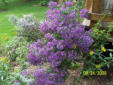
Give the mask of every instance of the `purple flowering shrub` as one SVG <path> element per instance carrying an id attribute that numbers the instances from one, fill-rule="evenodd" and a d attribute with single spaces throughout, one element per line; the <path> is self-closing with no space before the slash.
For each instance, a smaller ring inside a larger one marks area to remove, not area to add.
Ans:
<path id="1" fill-rule="evenodd" d="M 40 85 L 38 84 L 43 85 L 61 85 L 62 81 L 63 82 L 62 78 L 64 77 L 64 72 L 63 71 L 54 73 L 52 71 L 51 73 L 49 72 L 48 74 L 47 70 L 43 69 L 38 69 L 34 72 L 34 76 L 36 79 L 36 83 L 35 81 L 36 85 Z"/>
<path id="2" fill-rule="evenodd" d="M 71 62 L 75 61 L 79 56 L 82 56 L 82 54 L 87 53 L 89 48 L 92 44 L 93 43 L 93 39 L 90 36 L 90 31 L 85 31 L 85 27 L 81 24 L 77 22 L 76 21 L 76 14 L 74 10 L 72 8 L 72 3 L 68 1 L 63 5 L 60 5 L 55 2 L 50 1 L 52 2 L 49 3 L 49 8 L 51 9 L 46 12 L 47 16 L 47 18 L 41 26 L 40 29 L 41 32 L 45 34 L 46 41 L 45 42 L 42 40 L 38 40 L 29 46 L 30 52 L 27 57 L 28 57 L 29 62 L 34 65 L 41 65 L 44 63 L 49 62 L 52 70 L 49 73 L 42 69 L 38 69 L 34 74 L 36 80 L 35 84 L 38 85 L 61 85 L 61 83 L 63 83 L 65 79 L 64 79 L 66 75 L 66 70 L 69 65 L 70 67 Z M 65 65 L 70 64 L 67 66 Z M 66 63 L 67 62 L 69 63 Z"/>

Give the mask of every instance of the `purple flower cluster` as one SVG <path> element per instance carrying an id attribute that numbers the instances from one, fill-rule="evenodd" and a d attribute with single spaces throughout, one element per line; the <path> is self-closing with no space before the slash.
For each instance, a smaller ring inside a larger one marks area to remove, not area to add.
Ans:
<path id="1" fill-rule="evenodd" d="M 71 7 L 72 6 L 72 2 L 68 1 L 66 2 L 65 3 L 66 7 Z"/>
<path id="2" fill-rule="evenodd" d="M 50 85 L 54 84 L 53 80 L 52 80 L 54 77 L 54 75 L 50 75 L 46 73 L 44 69 L 39 69 L 35 71 L 34 74 L 34 75 L 36 79 L 36 85 Z M 50 79 L 49 80 L 49 78 L 50 78 Z"/>
<path id="3" fill-rule="evenodd" d="M 38 85 L 61 85 L 62 82 L 64 82 L 64 80 L 62 80 L 62 77 L 64 77 L 65 73 L 63 72 L 58 73 L 60 72 L 57 73 L 52 73 L 54 72 L 48 73 L 47 70 L 43 69 L 38 69 L 34 72 L 34 76 L 36 79 L 35 84 Z"/>
<path id="4" fill-rule="evenodd" d="M 44 42 L 41 40 L 36 40 L 38 41 L 34 43 L 28 48 L 30 48 L 30 52 L 28 55 L 29 62 L 35 65 L 40 64 L 44 64 L 42 63 L 48 62 L 51 64 L 51 68 L 53 69 L 54 78 L 52 74 L 52 78 L 51 79 L 51 75 L 47 74 L 45 70 L 39 69 L 35 72 L 36 84 L 37 85 L 60 85 L 61 83 L 60 79 L 61 80 L 63 81 L 63 77 L 65 76 L 65 71 L 62 73 L 65 68 L 61 67 L 62 69 L 62 70 L 59 68 L 64 60 L 66 59 L 71 61 L 72 62 L 76 60 L 78 56 L 80 56 L 82 51 L 82 53 L 84 53 L 88 52 L 89 47 L 92 45 L 93 41 L 93 39 L 89 36 L 90 32 L 89 31 L 85 31 L 85 27 L 81 24 L 77 22 L 76 21 L 76 14 L 74 10 L 69 8 L 72 6 L 72 3 L 68 1 L 69 2 L 65 2 L 65 6 L 63 5 L 61 6 L 59 5 L 55 2 L 50 2 L 49 4 L 50 10 L 48 10 L 46 14 L 47 14 L 47 18 L 43 24 L 41 25 L 40 30 L 42 32 L 45 34 L 45 38 L 48 40 L 45 42 Z M 81 12 L 81 13 L 85 15 L 84 12 Z M 57 80 L 57 84 L 56 82 Z"/>
<path id="5" fill-rule="evenodd" d="M 57 2 L 50 1 L 48 4 L 48 7 L 52 9 L 57 8 L 55 7 L 59 7 L 58 6 Z"/>
<path id="6" fill-rule="evenodd" d="M 84 8 L 80 11 L 81 16 L 80 14 L 80 17 L 88 19 L 88 10 Z"/>
<path id="7" fill-rule="evenodd" d="M 80 50 L 84 52 L 85 53 L 87 53 L 89 49 L 89 45 L 90 47 L 94 41 L 93 40 L 90 36 L 84 35 L 83 35 L 79 38 L 78 43 Z"/>
<path id="8" fill-rule="evenodd" d="M 44 44 L 41 40 L 37 40 L 37 42 L 36 42 L 32 44 L 31 44 L 29 48 L 30 48 L 30 53 L 28 54 L 28 58 L 30 62 L 31 63 L 35 65 L 40 64 L 47 62 L 50 62 L 51 63 L 53 67 L 55 67 L 59 65 L 60 65 L 61 62 L 66 58 L 66 54 L 64 50 L 63 52 L 64 47 L 63 44 L 63 40 L 59 40 L 59 41 L 54 38 L 51 34 L 48 33 L 44 35 L 51 35 L 46 38 L 48 38 L 48 42 Z M 56 53 L 55 51 L 56 48 Z"/>

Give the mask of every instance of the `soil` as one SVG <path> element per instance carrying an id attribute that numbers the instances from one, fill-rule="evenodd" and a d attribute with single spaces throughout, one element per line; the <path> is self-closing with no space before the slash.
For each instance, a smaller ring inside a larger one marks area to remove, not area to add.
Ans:
<path id="1" fill-rule="evenodd" d="M 67 80 L 66 81 L 64 85 L 113 85 L 113 67 L 108 68 L 110 69 L 105 68 L 106 72 L 107 70 L 107 75 L 105 76 L 91 76 L 91 78 L 87 78 L 85 77 L 80 80 L 80 81 L 79 83 L 76 79 L 75 81 L 75 84 L 73 84 L 74 78 L 79 78 L 80 76 L 80 69 L 72 70 L 70 71 L 71 73 Z"/>
<path id="2" fill-rule="evenodd" d="M 0 13 L 8 10 L 6 9 L 0 9 Z"/>
<path id="3" fill-rule="evenodd" d="M 40 6 L 42 6 L 40 4 L 36 4 L 32 6 L 37 6 L 35 7 Z"/>
<path id="4" fill-rule="evenodd" d="M 41 68 L 44 69 L 49 69 L 51 67 L 48 63 L 44 63 L 41 67 L 39 65 L 37 66 L 31 65 L 26 69 L 28 73 L 28 77 L 29 76 L 33 77 L 34 72 L 38 69 L 40 68 L 41 69 Z"/>

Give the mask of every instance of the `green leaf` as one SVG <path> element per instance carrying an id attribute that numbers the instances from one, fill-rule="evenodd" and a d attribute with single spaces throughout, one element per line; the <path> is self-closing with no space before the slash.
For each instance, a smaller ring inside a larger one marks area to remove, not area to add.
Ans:
<path id="1" fill-rule="evenodd" d="M 73 85 L 75 85 L 75 79 L 74 77 Z"/>
<path id="2" fill-rule="evenodd" d="M 107 67 L 110 68 L 110 66 L 111 65 L 107 64 Z"/>
<path id="3" fill-rule="evenodd" d="M 108 51 L 113 52 L 113 49 L 108 49 Z"/>
<path id="4" fill-rule="evenodd" d="M 111 52 L 110 55 L 111 59 L 113 57 Z"/>
<path id="5" fill-rule="evenodd" d="M 110 57 L 105 57 L 104 59 L 108 60 L 112 59 Z"/>

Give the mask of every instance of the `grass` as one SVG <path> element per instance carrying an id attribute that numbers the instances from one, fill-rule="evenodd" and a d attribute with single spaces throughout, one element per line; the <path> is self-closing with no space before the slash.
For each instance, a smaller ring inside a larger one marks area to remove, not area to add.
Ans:
<path id="1" fill-rule="evenodd" d="M 37 4 L 38 4 L 40 0 L 27 1 L 19 0 L 9 0 L 10 2 L 9 1 L 7 6 L 2 6 L 4 5 L 0 6 L 1 9 L 1 6 L 3 10 L 3 8 L 7 8 L 7 10 L 3 12 L 0 12 L 0 36 L 4 36 L 4 35 L 9 37 L 13 37 L 15 34 L 15 30 L 17 28 L 8 21 L 8 16 L 12 14 L 13 14 L 19 17 L 22 17 L 22 15 L 27 14 L 32 14 L 36 16 L 39 20 L 43 20 L 45 17 L 44 18 L 45 14 L 45 13 L 48 9 L 48 7 L 44 6 L 33 6 Z"/>

